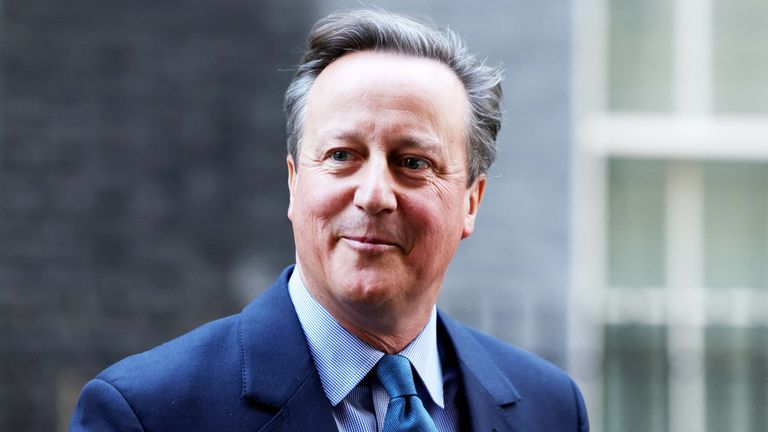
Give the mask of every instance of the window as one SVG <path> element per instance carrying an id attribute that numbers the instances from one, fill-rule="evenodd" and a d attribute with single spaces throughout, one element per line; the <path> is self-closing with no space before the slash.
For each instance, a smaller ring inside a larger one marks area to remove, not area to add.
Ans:
<path id="1" fill-rule="evenodd" d="M 573 252 L 570 351 L 571 370 L 583 388 L 594 431 L 720 431 L 747 432 L 768 430 L 768 25 L 768 2 L 759 0 L 575 0 Z"/>

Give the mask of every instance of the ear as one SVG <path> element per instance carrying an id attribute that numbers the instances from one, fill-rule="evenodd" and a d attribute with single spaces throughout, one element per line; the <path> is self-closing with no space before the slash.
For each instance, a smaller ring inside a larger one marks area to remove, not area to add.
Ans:
<path id="1" fill-rule="evenodd" d="M 483 197 L 487 179 L 485 174 L 481 174 L 476 178 L 474 182 L 467 191 L 467 208 L 465 216 L 464 227 L 462 234 L 462 239 L 469 237 L 473 232 L 478 210 Z"/>
<path id="2" fill-rule="evenodd" d="M 289 153 L 286 158 L 288 174 L 289 200 L 289 205 L 287 213 L 289 219 L 292 220 L 292 215 L 293 199 L 296 185 L 296 181 L 298 176 L 296 169 L 295 163 L 291 155 Z"/>

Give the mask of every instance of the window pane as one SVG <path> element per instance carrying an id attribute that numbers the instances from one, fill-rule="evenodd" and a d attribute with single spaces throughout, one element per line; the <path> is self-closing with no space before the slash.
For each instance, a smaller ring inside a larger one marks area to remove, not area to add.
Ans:
<path id="1" fill-rule="evenodd" d="M 764 0 L 713 0 L 713 47 L 714 107 L 717 112 L 768 112 L 768 2 Z"/>
<path id="2" fill-rule="evenodd" d="M 665 252 L 664 243 L 666 164 L 660 161 L 627 159 L 611 159 L 608 168 L 608 224 L 609 284 L 613 286 L 632 287 L 663 286 L 665 278 L 664 271 Z"/>
<path id="3" fill-rule="evenodd" d="M 613 110 L 670 110 L 672 105 L 672 0 L 609 0 L 609 13 L 608 82 L 608 109 Z"/>
<path id="4" fill-rule="evenodd" d="M 668 422 L 668 379 L 667 375 L 666 332 L 663 327 L 629 326 L 610 326 L 606 328 L 605 349 L 605 431 L 640 432 L 653 432 L 666 431 Z"/>
<path id="5" fill-rule="evenodd" d="M 707 431 L 712 432 L 728 431 L 733 432 L 763 432 L 768 430 L 768 422 L 766 390 L 768 373 L 766 353 L 768 349 L 768 337 L 765 329 L 755 328 L 749 329 L 714 327 L 706 330 L 707 422 Z"/>
<path id="6" fill-rule="evenodd" d="M 705 284 L 710 287 L 765 287 L 768 258 L 766 241 L 768 237 L 768 189 L 768 166 L 764 164 L 740 162 L 713 162 L 704 164 L 705 231 L 704 235 L 705 259 Z"/>

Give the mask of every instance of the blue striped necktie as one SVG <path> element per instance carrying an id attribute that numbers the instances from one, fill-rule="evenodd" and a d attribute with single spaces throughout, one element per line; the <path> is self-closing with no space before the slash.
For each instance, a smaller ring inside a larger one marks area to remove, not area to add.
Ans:
<path id="1" fill-rule="evenodd" d="M 401 355 L 384 355 L 376 365 L 376 374 L 380 382 L 390 396 L 390 400 L 388 405 L 383 428 L 383 432 L 436 432 L 436 427 L 423 405 L 417 394 L 409 360 Z"/>

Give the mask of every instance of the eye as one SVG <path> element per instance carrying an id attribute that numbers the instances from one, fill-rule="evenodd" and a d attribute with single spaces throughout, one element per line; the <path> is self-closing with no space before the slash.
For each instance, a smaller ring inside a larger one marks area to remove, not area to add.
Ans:
<path id="1" fill-rule="evenodd" d="M 401 159 L 399 163 L 401 166 L 410 170 L 420 170 L 424 169 L 429 168 L 430 164 L 427 160 L 422 158 L 416 157 L 406 157 Z"/>
<path id="2" fill-rule="evenodd" d="M 348 151 L 340 150 L 335 150 L 330 153 L 329 156 L 331 160 L 340 162 L 349 160 L 351 156 L 349 152 Z"/>

